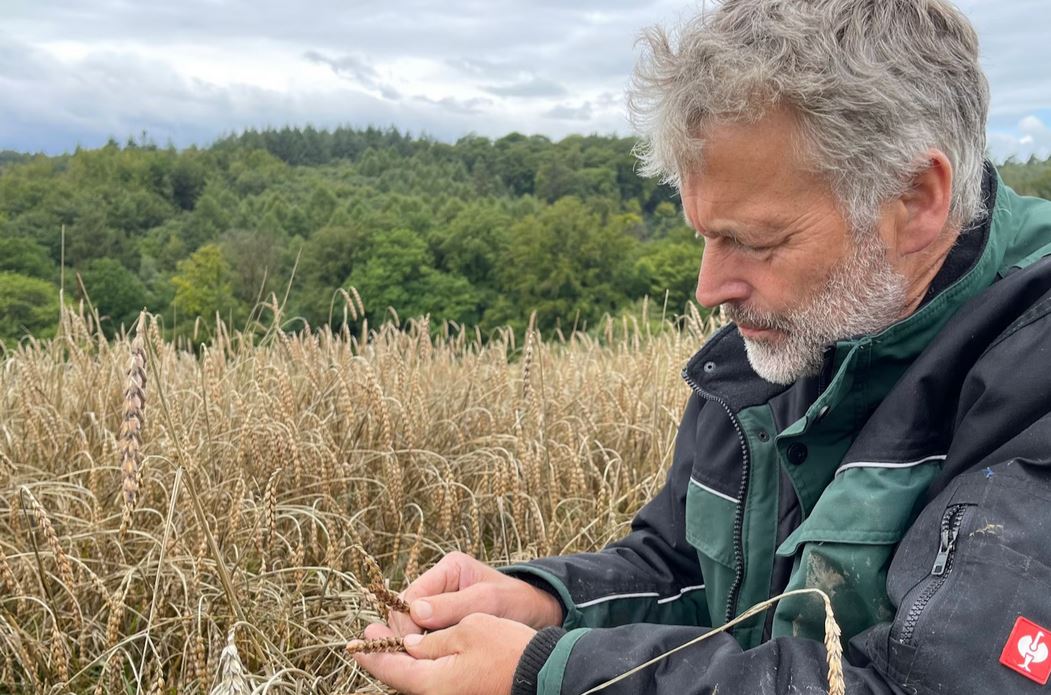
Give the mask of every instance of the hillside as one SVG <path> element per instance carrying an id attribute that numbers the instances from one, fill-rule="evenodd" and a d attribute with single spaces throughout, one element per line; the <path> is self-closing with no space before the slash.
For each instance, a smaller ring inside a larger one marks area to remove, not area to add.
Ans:
<path id="1" fill-rule="evenodd" d="M 649 294 L 667 300 L 679 312 L 691 294 L 700 249 L 682 220 L 670 190 L 636 176 L 630 139 L 574 136 L 558 142 L 513 134 L 495 141 L 470 136 L 452 145 L 381 130 L 319 132 L 309 129 L 246 133 L 220 141 L 208 149 L 179 151 L 131 142 L 62 157 L 6 158 L 0 165 L 0 274 L 0 297 L 51 297 L 34 311 L 0 324 L 0 338 L 17 338 L 25 327 L 42 337 L 54 331 L 64 225 L 65 296 L 75 300 L 86 296 L 105 319 L 104 328 L 112 335 L 120 324 L 129 325 L 143 306 L 163 317 L 165 334 L 190 335 L 198 315 L 211 325 L 217 313 L 233 325 L 242 325 L 260 299 L 288 297 L 288 315 L 315 327 L 344 320 L 331 307 L 339 289 L 358 288 L 374 324 L 391 305 L 404 316 L 427 314 L 488 330 L 507 324 L 518 326 L 536 309 L 540 328 L 551 329 L 560 320 L 586 325 Z"/>
<path id="2" fill-rule="evenodd" d="M 248 326 L 259 304 L 276 296 L 289 318 L 288 328 L 329 325 L 337 331 L 344 320 L 342 291 L 355 287 L 365 301 L 367 318 L 376 325 L 392 306 L 403 317 L 423 315 L 489 331 L 508 324 L 520 330 L 533 310 L 541 331 L 587 327 L 650 296 L 673 314 L 682 312 L 693 291 L 701 247 L 684 223 L 673 191 L 636 175 L 632 139 L 574 135 L 556 143 L 542 136 L 467 137 L 450 144 L 379 129 L 320 131 L 310 128 L 243 132 L 205 149 L 178 150 L 132 141 L 55 158 L 0 152 L 0 339 L 10 343 L 29 332 L 41 338 L 54 334 L 60 281 L 67 301 L 89 300 L 109 336 L 130 325 L 143 307 L 162 318 L 164 336 L 207 336 L 217 314 L 232 326 Z M 1003 165 L 1004 178 L 1022 193 L 1051 197 L 1051 161 Z"/>

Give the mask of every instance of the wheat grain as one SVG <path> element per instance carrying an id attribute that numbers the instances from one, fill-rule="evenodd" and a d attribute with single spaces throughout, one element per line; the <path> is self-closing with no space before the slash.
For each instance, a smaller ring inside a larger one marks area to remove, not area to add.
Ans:
<path id="1" fill-rule="evenodd" d="M 290 565 L 293 570 L 293 577 L 295 589 L 297 593 L 301 592 L 306 577 L 306 573 L 304 568 L 305 554 L 306 550 L 302 534 L 300 531 L 298 541 L 290 559 Z"/>
<path id="2" fill-rule="evenodd" d="M 148 695 L 161 695 L 164 691 L 166 681 L 163 672 L 163 667 L 158 665 L 157 668 L 157 677 L 153 682 L 148 692 Z"/>
<path id="3" fill-rule="evenodd" d="M 204 629 L 199 616 L 197 628 L 194 631 L 193 660 L 194 675 L 197 680 L 198 690 L 203 692 L 210 683 L 209 672 L 207 663 L 204 633 Z"/>
<path id="4" fill-rule="evenodd" d="M 261 571 L 265 572 L 267 565 L 273 561 L 275 539 L 277 534 L 276 523 L 276 486 L 282 470 L 277 469 L 270 475 L 265 488 L 263 498 L 263 512 L 264 516 L 262 524 L 265 534 L 265 539 L 263 551 L 263 567 Z"/>

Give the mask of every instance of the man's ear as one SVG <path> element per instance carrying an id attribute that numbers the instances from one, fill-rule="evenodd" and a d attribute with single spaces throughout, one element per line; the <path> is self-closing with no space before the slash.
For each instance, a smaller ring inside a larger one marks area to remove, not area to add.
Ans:
<path id="1" fill-rule="evenodd" d="M 940 238 L 948 222 L 954 173 L 952 165 L 945 153 L 936 149 L 930 149 L 925 156 L 929 164 L 914 176 L 911 187 L 902 195 L 896 243 L 898 254 L 904 256 L 923 251 Z"/>

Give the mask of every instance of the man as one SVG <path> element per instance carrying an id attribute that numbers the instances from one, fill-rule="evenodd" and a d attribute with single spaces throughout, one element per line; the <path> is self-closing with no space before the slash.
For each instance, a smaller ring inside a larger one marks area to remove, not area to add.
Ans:
<path id="1" fill-rule="evenodd" d="M 368 630 L 367 636 L 406 635 L 407 654 L 357 655 L 363 667 L 404 693 L 582 693 L 741 615 L 748 607 L 786 590 L 815 587 L 830 595 L 847 647 L 844 671 L 847 693 L 1037 693 L 1051 670 L 1051 352 L 1051 226 L 1051 203 L 1016 196 L 983 160 L 988 87 L 978 65 L 977 36 L 948 0 L 728 0 L 683 28 L 675 43 L 658 29 L 648 34 L 648 54 L 637 70 L 630 106 L 643 136 L 645 169 L 679 186 L 687 220 L 705 240 L 696 299 L 705 306 L 722 306 L 735 323 L 713 336 L 683 371 L 691 391 L 666 486 L 636 517 L 630 535 L 599 552 L 544 559 L 495 571 L 464 555 L 449 555 L 408 588 L 411 615 Z M 828 691 L 822 603 L 816 598 L 796 597 L 605 688 L 602 693 L 815 693 Z"/>

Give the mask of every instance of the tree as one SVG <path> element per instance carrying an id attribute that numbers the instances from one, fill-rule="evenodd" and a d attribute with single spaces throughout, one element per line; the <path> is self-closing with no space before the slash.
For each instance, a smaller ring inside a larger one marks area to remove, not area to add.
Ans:
<path id="1" fill-rule="evenodd" d="M 0 272 L 0 341 L 16 341 L 27 335 L 43 338 L 53 337 L 59 316 L 58 288 L 50 283 L 15 273 Z"/>
<path id="2" fill-rule="evenodd" d="M 610 218 L 604 222 L 578 199 L 565 198 L 514 225 L 507 254 L 501 268 L 501 284 L 512 307 L 536 310 L 539 328 L 550 329 L 564 321 L 593 321 L 626 305 L 640 288 L 632 261 L 636 242 L 625 232 L 627 227 L 637 224 L 637 217 L 623 216 Z M 517 326 L 523 325 L 525 312 L 516 315 L 507 314 L 507 304 L 486 315 L 490 322 L 507 322 Z"/>
<path id="3" fill-rule="evenodd" d="M 194 210 L 198 198 L 204 190 L 206 183 L 206 171 L 195 151 L 189 153 L 184 153 L 178 160 L 171 172 L 170 178 L 173 201 L 176 206 L 185 211 Z"/>
<path id="4" fill-rule="evenodd" d="M 502 257 L 506 252 L 511 224 L 511 217 L 501 206 L 490 201 L 479 201 L 462 208 L 447 225 L 436 228 L 431 236 L 439 266 L 442 270 L 463 276 L 478 289 L 497 291 L 497 273 Z"/>
<path id="5" fill-rule="evenodd" d="M 195 318 L 201 317 L 208 321 L 212 320 L 217 313 L 225 319 L 236 308 L 232 290 L 230 269 L 219 247 L 214 244 L 206 244 L 192 254 L 189 258 L 179 262 L 177 266 L 177 272 L 172 278 L 172 284 L 176 287 L 174 302 L 179 313 L 183 318 L 183 325 L 191 324 Z"/>
<path id="6" fill-rule="evenodd" d="M 255 302 L 257 298 L 265 300 L 288 279 L 285 275 L 284 253 L 287 243 L 287 238 L 279 233 L 241 229 L 229 231 L 223 235 L 220 246 L 224 256 L 231 269 L 231 277 L 233 296 L 240 302 L 247 305 Z"/>
<path id="7" fill-rule="evenodd" d="M 117 261 L 110 259 L 97 259 L 87 264 L 80 277 L 89 298 L 103 320 L 102 325 L 105 333 L 111 337 L 117 334 L 121 325 L 129 327 L 133 324 L 139 313 L 149 302 L 147 291 L 141 280 Z"/>
<path id="8" fill-rule="evenodd" d="M 433 267 L 431 255 L 424 240 L 409 230 L 400 229 L 379 233 L 370 242 L 369 252 L 360 265 L 356 266 L 344 284 L 344 288 L 354 286 L 362 296 L 372 317 L 381 317 L 387 307 L 392 307 L 404 318 L 430 313 L 441 318 L 466 323 L 478 322 L 479 314 L 479 297 L 466 279 L 461 276 L 440 272 Z"/>
<path id="9" fill-rule="evenodd" d="M 664 239 L 646 245 L 636 263 L 636 271 L 648 294 L 657 304 L 662 304 L 666 293 L 669 315 L 682 314 L 685 310 L 686 304 L 695 293 L 701 253 L 701 242 L 687 242 Z"/>
<path id="10" fill-rule="evenodd" d="M 0 238 L 0 272 L 8 272 L 47 280 L 52 278 L 55 273 L 55 264 L 48 258 L 47 249 L 30 239 L 18 238 Z"/>

